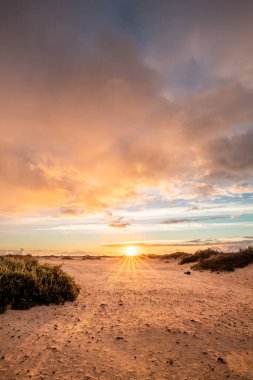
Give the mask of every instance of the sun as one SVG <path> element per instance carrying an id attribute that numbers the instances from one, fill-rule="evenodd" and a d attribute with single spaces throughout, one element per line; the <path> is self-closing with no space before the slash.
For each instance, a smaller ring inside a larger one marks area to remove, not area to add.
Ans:
<path id="1" fill-rule="evenodd" d="M 127 246 L 125 250 L 126 257 L 127 256 L 136 256 L 137 254 L 137 247 L 133 246 Z"/>

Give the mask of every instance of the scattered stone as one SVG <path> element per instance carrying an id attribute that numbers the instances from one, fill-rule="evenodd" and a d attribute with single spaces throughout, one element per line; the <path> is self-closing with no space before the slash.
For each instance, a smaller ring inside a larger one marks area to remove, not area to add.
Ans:
<path id="1" fill-rule="evenodd" d="M 217 362 L 224 363 L 222 364 L 226 364 L 226 362 L 223 358 L 219 356 L 217 359 Z"/>
<path id="2" fill-rule="evenodd" d="M 186 271 L 185 273 L 184 271 L 184 274 L 189 275 L 191 275 L 191 272 L 190 271 Z"/>

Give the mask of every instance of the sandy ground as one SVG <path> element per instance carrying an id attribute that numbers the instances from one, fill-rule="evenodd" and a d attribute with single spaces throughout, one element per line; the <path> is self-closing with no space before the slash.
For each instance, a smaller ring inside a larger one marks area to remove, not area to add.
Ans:
<path id="1" fill-rule="evenodd" d="M 9 310 L 0 316 L 0 379 L 102 379 L 138 379 L 142 380 L 161 379 L 193 380 L 214 379 L 253 379 L 253 266 L 231 273 L 221 274 L 194 272 L 190 275 L 183 274 L 190 267 L 178 266 L 176 262 L 165 263 L 157 259 L 116 259 L 59 261 L 69 274 L 73 275 L 82 288 L 81 293 L 76 302 L 58 306 L 39 306 L 26 311 Z M 50 262 L 57 263 L 57 259 Z"/>

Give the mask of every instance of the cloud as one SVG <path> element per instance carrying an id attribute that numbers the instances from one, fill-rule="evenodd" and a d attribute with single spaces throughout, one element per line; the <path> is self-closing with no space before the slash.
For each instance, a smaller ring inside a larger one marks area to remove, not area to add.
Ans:
<path id="1" fill-rule="evenodd" d="M 147 47 L 147 53 L 149 61 L 162 72 L 169 70 L 169 83 L 171 83 L 170 78 L 176 74 L 179 82 L 181 78 L 179 74 L 183 67 L 194 60 L 198 65 L 199 69 L 205 72 L 205 84 L 200 80 L 201 76 L 197 74 L 195 87 L 198 88 L 204 85 L 211 86 L 219 80 L 233 79 L 242 81 L 247 86 L 252 85 L 252 48 L 253 44 L 251 36 L 252 32 L 252 18 L 253 6 L 252 2 L 244 1 L 240 4 L 235 0 L 228 1 L 224 0 L 210 2 L 198 0 L 192 0 L 181 3 L 175 1 L 165 2 L 161 0 L 154 2 L 149 0 L 148 5 L 141 10 L 141 17 L 142 26 L 148 34 L 149 40 Z"/>
<path id="2" fill-rule="evenodd" d="M 117 243 L 104 244 L 105 247 L 118 248 L 124 247 L 129 245 L 133 245 L 138 247 L 147 248 L 156 248 L 169 247 L 173 248 L 182 247 L 202 247 L 209 246 L 233 248 L 237 249 L 241 247 L 245 247 L 253 244 L 253 239 L 249 239 L 225 240 L 199 239 L 195 239 L 191 241 L 172 242 L 174 241 L 155 241 L 157 242 L 147 241 L 139 242 L 137 241 Z"/>
<path id="3" fill-rule="evenodd" d="M 119 229 L 125 228 L 131 225 L 129 224 L 131 223 L 123 222 L 119 221 L 121 220 L 117 220 L 115 221 L 110 223 L 109 226 L 115 228 L 121 228 Z"/>
<path id="4" fill-rule="evenodd" d="M 206 244 L 218 244 L 220 241 L 216 239 L 192 239 L 194 240 L 190 240 L 186 243 L 192 243 L 203 244 L 201 245 Z"/>
<path id="5" fill-rule="evenodd" d="M 165 199 L 206 199 L 228 194 L 237 180 L 239 186 L 246 182 L 250 188 L 252 180 L 252 143 L 253 92 L 250 80 L 252 45 L 251 5 L 222 4 L 216 5 L 193 1 L 184 6 L 171 2 L 150 3 L 136 2 L 136 22 L 145 29 L 146 43 L 139 36 L 123 31 L 118 20 L 120 5 L 115 5 L 111 12 L 105 12 L 103 3 L 97 8 L 86 2 L 73 6 L 66 2 L 62 4 L 46 2 L 22 5 L 18 2 L 2 5 L 0 42 L 2 47 L 0 71 L 1 88 L 0 183 L 1 189 L 0 212 L 25 213 L 32 209 L 62 210 L 63 214 L 73 216 L 83 213 L 91 213 L 142 200 L 142 189 L 153 188 L 159 191 Z M 188 83 L 187 94 L 176 90 L 182 75 L 177 71 L 178 83 L 171 83 L 179 65 L 187 74 L 189 62 L 196 62 L 196 79 L 200 69 L 206 73 L 200 77 L 206 82 L 196 86 Z M 111 227 L 125 228 L 130 224 L 117 220 L 111 223 Z M 238 124 L 242 128 L 239 133 L 234 130 Z"/>
<path id="6" fill-rule="evenodd" d="M 161 224 L 175 224 L 189 222 L 193 221 L 190 219 L 169 219 L 171 220 L 166 220 L 161 222 Z"/>
<path id="7" fill-rule="evenodd" d="M 204 210 L 208 210 L 217 209 L 217 206 L 216 205 L 212 206 L 202 205 L 201 206 L 197 205 L 194 205 L 188 208 L 190 209 L 187 210 L 191 211 Z"/>
<path id="8" fill-rule="evenodd" d="M 60 210 L 60 215 L 67 216 L 79 216 L 83 214 L 83 209 L 78 208 L 74 207 L 62 207 Z"/>
<path id="9" fill-rule="evenodd" d="M 109 227 L 117 228 L 122 229 L 127 229 L 125 228 L 131 225 L 130 222 L 125 222 L 123 219 L 123 217 L 114 218 L 112 214 L 113 213 L 108 213 L 109 220 L 110 219 L 111 219 L 109 223 L 108 224 Z"/>
<path id="10" fill-rule="evenodd" d="M 219 177 L 231 179 L 247 180 L 251 179 L 253 164 L 253 127 L 246 132 L 229 137 L 222 137 L 211 142 L 206 149 L 206 157 L 210 163 L 210 177 L 220 178 Z M 252 192 L 252 185 L 246 184 L 239 186 L 233 186 L 232 190 L 236 192 L 239 188 L 245 192 Z"/>
<path id="11" fill-rule="evenodd" d="M 225 219 L 228 217 L 226 216 L 213 216 L 215 217 L 192 218 L 193 219 L 188 218 L 178 219 L 169 219 L 161 222 L 161 224 L 174 224 L 185 223 L 189 223 L 200 222 L 214 220 Z"/>

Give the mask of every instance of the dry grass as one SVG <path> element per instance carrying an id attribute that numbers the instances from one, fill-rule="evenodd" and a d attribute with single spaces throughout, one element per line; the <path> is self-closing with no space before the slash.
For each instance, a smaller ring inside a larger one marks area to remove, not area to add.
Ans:
<path id="1" fill-rule="evenodd" d="M 183 256 L 179 263 L 180 265 L 188 263 L 197 262 L 202 259 L 206 259 L 212 256 L 219 255 L 220 253 L 221 252 L 210 248 L 203 250 L 198 250 L 195 254 L 191 254 L 184 257 Z"/>
<path id="2" fill-rule="evenodd" d="M 180 252 L 175 252 L 170 254 L 166 254 L 162 256 L 161 255 L 161 259 L 169 260 L 174 259 L 176 260 L 177 259 L 183 260 L 185 258 L 192 255 L 188 254 L 190 253 Z"/>
<path id="3" fill-rule="evenodd" d="M 60 266 L 42 265 L 34 258 L 28 255 L 29 256 L 8 256 L 0 257 L 0 312 L 4 312 L 9 304 L 14 309 L 28 309 L 33 306 L 38 305 L 54 303 L 58 304 L 63 303 L 66 301 L 74 301 L 77 297 L 79 293 L 79 287 L 77 286 L 72 278 L 61 270 Z"/>
<path id="4" fill-rule="evenodd" d="M 192 266 L 192 269 L 204 270 L 219 271 L 234 271 L 235 268 L 242 268 L 252 263 L 253 263 L 253 247 L 249 247 L 245 249 L 241 249 L 239 252 L 225 253 L 221 253 L 213 255 L 208 258 L 204 258 L 200 259 L 197 263 Z"/>

